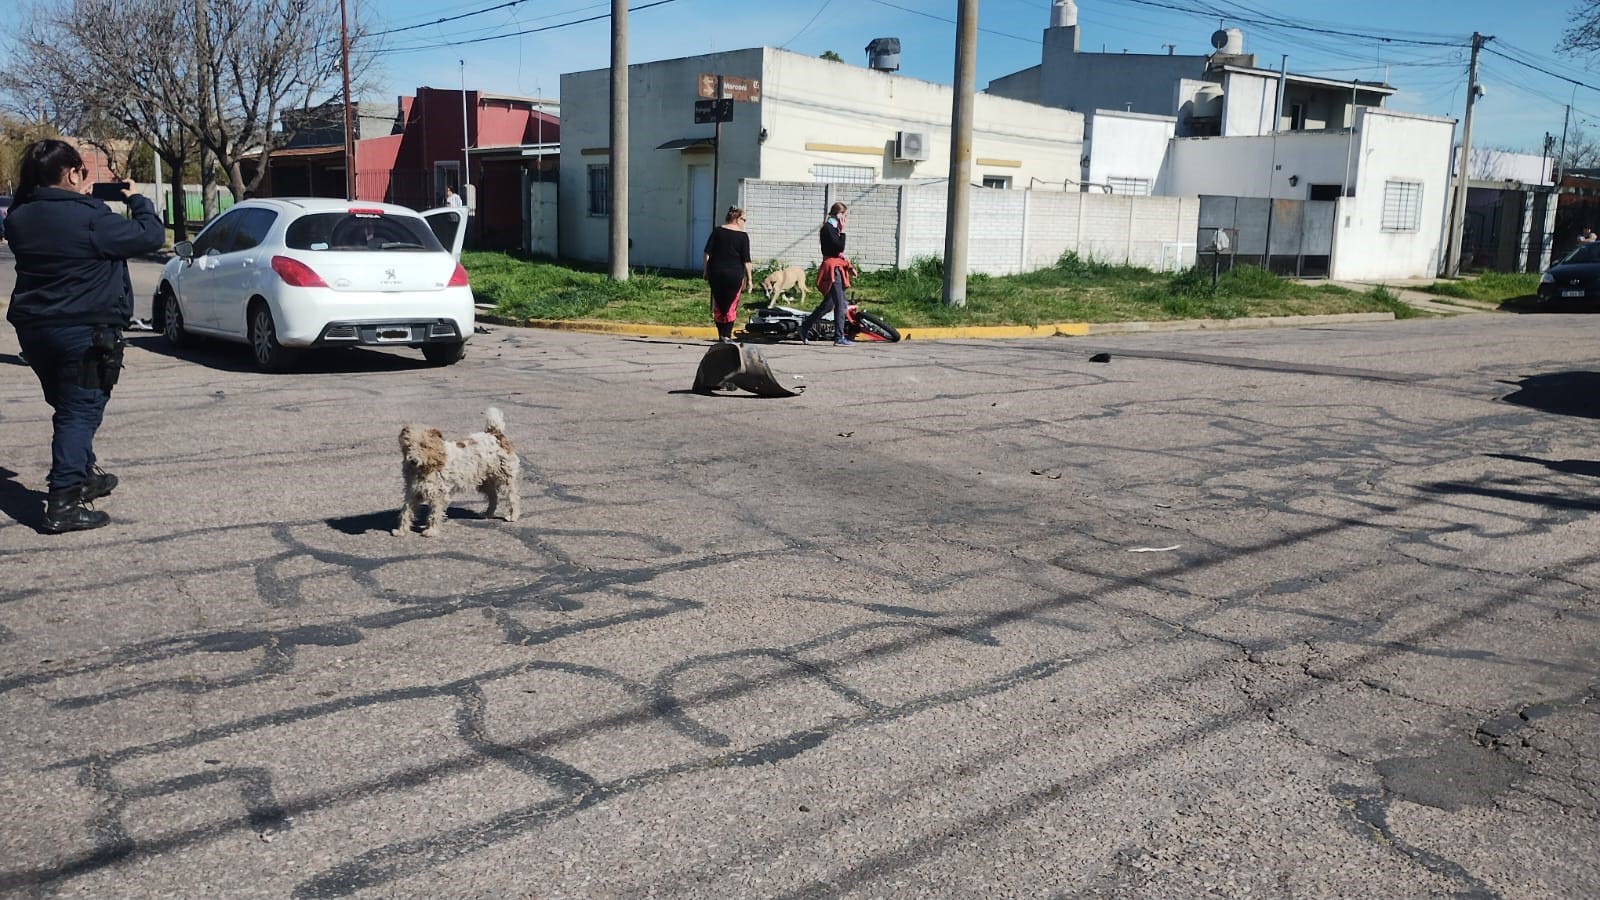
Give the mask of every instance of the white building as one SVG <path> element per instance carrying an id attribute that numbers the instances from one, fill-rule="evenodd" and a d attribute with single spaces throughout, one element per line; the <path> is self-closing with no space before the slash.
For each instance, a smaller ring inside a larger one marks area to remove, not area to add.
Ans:
<path id="1" fill-rule="evenodd" d="M 740 180 L 852 183 L 914 183 L 943 179 L 948 173 L 951 87 L 766 47 L 630 66 L 630 261 L 641 266 L 699 269 L 704 239 L 723 216 L 712 204 L 714 126 L 693 122 L 701 74 L 719 74 L 759 82 L 759 101 L 733 103 L 733 121 L 722 125 L 716 202 L 722 209 L 739 203 Z M 1081 175 L 1083 116 L 1073 112 L 980 93 L 974 105 L 973 181 L 990 187 L 1075 186 Z M 608 143 L 609 71 L 601 69 L 562 75 L 561 254 L 598 261 L 607 257 L 610 161 Z M 820 223 L 824 208 L 802 213 Z M 755 232 L 763 223 L 753 220 L 747 226 Z"/>
<path id="2" fill-rule="evenodd" d="M 1243 52 L 1244 35 L 1236 29 L 1219 30 L 1212 36 L 1213 54 L 1197 55 L 1088 52 L 1081 50 L 1076 4 L 1071 0 L 1054 0 L 1049 27 L 1044 30 L 1041 64 L 991 81 L 986 93 L 1089 114 L 1102 109 L 1174 117 L 1176 136 L 1235 136 L 1348 127 L 1357 107 L 1380 106 L 1396 89 L 1380 83 L 1331 79 L 1258 67 L 1255 55 Z"/>
<path id="3" fill-rule="evenodd" d="M 1232 228 L 1238 257 L 1285 274 L 1315 274 L 1344 279 L 1427 277 L 1436 273 L 1444 245 L 1454 119 L 1396 113 L 1381 107 L 1394 88 L 1369 82 L 1338 80 L 1261 68 L 1243 49 L 1243 36 L 1233 28 L 1213 35 L 1214 54 L 1200 56 L 1081 53 L 1075 2 L 1056 0 L 1040 65 L 990 83 L 989 91 L 1089 113 L 1083 181 L 1087 190 L 1202 198 L 1197 246 L 1205 247 L 1216 227 Z M 1227 198 L 1240 198 L 1230 213 Z"/>
<path id="4" fill-rule="evenodd" d="M 1330 231 L 1331 278 L 1361 280 L 1434 276 L 1444 250 L 1453 120 L 1367 107 L 1359 109 L 1354 127 L 1334 132 L 1305 132 L 1253 137 L 1174 139 L 1168 160 L 1172 193 L 1311 201 L 1305 214 L 1326 218 Z"/>

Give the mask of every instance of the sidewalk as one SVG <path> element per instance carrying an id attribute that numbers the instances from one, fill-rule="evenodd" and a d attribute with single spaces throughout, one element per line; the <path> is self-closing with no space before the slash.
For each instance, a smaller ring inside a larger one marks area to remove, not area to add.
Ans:
<path id="1" fill-rule="evenodd" d="M 1498 312 L 1498 305 L 1477 300 L 1458 298 L 1444 298 L 1414 288 L 1407 285 L 1425 285 L 1434 283 L 1435 278 L 1411 282 L 1376 282 L 1344 281 L 1324 282 L 1364 292 L 1380 286 L 1384 287 L 1405 303 L 1415 308 L 1434 314 L 1450 316 Z"/>

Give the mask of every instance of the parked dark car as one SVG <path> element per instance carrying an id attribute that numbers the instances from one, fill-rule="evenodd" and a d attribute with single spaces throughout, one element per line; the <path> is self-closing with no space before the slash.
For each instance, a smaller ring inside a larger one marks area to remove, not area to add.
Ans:
<path id="1" fill-rule="evenodd" d="M 1537 292 L 1541 301 L 1565 305 L 1577 302 L 1587 306 L 1592 302 L 1600 302 L 1600 242 L 1580 245 L 1548 269 L 1543 276 Z"/>

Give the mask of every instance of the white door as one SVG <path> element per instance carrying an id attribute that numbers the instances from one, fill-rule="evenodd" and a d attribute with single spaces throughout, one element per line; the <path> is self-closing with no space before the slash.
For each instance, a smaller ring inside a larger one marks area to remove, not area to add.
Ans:
<path id="1" fill-rule="evenodd" d="M 688 268 L 698 272 L 703 266 L 705 244 L 714 226 L 712 204 L 711 166 L 697 165 L 689 167 L 689 195 Z"/>

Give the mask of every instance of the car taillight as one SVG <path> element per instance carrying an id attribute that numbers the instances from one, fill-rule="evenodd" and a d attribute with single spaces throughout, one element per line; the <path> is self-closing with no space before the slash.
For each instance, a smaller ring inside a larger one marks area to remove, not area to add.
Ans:
<path id="1" fill-rule="evenodd" d="M 271 268 L 287 285 L 295 287 L 327 287 L 326 283 L 307 265 L 297 260 L 281 256 L 274 256 L 271 260 Z"/>
<path id="2" fill-rule="evenodd" d="M 465 287 L 469 286 L 469 281 L 467 272 L 461 264 L 457 263 L 454 271 L 448 283 L 449 287 Z"/>

